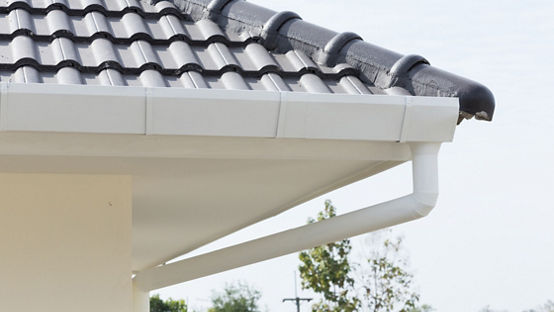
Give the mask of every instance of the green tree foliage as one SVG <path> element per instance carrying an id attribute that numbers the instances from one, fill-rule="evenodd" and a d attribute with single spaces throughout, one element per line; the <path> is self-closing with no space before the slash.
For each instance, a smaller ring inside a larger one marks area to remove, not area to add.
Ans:
<path id="1" fill-rule="evenodd" d="M 231 284 L 226 286 L 222 293 L 216 293 L 212 298 L 212 306 L 207 312 L 260 312 L 260 308 L 258 306 L 258 302 L 261 297 L 261 293 L 258 291 L 243 283 L 237 283 L 235 284 Z"/>
<path id="2" fill-rule="evenodd" d="M 407 264 L 403 258 L 398 256 L 401 250 L 402 238 L 399 237 L 394 239 L 385 239 L 380 248 L 375 249 L 370 257 L 366 260 L 367 264 L 366 269 L 362 269 L 360 276 L 365 298 L 365 304 L 370 311 L 396 311 L 405 312 L 421 310 L 424 307 L 418 307 L 419 295 L 412 290 L 412 285 L 413 275 L 406 270 Z"/>
<path id="3" fill-rule="evenodd" d="M 150 312 L 188 312 L 188 308 L 184 300 L 174 300 L 170 298 L 164 301 L 157 295 L 153 295 L 155 296 L 150 297 Z"/>
<path id="4" fill-rule="evenodd" d="M 401 254 L 402 238 L 387 239 L 372 246 L 373 249 L 369 256 L 364 256 L 361 263 L 353 262 L 349 259 L 352 248 L 349 239 L 317 247 L 300 253 L 299 257 L 301 262 L 299 268 L 303 288 L 312 290 L 322 296 L 321 300 L 312 306 L 312 312 L 356 312 L 360 311 L 383 312 L 429 312 L 434 310 L 428 305 L 418 305 L 419 296 L 413 289 L 412 283 L 413 275 L 406 270 L 407 264 Z M 336 209 L 330 201 L 326 201 L 324 210 L 318 214 L 317 221 L 321 221 L 336 216 Z M 309 224 L 317 220 L 310 219 Z"/>
<path id="5" fill-rule="evenodd" d="M 431 306 L 426 304 L 424 304 L 418 307 L 412 308 L 414 309 L 409 310 L 409 312 L 432 312 L 436 310 Z"/>
<path id="6" fill-rule="evenodd" d="M 327 312 L 336 311 L 349 312 L 356 311 L 360 306 L 360 302 L 353 294 L 354 279 L 349 274 L 351 269 L 348 257 L 351 250 L 351 245 L 349 240 L 343 240 L 343 241 L 332 243 L 314 248 L 300 253 L 299 258 L 302 263 L 299 268 L 303 288 L 308 288 L 323 296 L 323 299 L 312 306 L 312 311 L 317 312 Z M 318 214 L 317 221 L 321 221 L 335 216 L 337 211 L 330 201 L 326 201 L 324 210 Z M 309 219 L 310 224 L 317 220 Z"/>

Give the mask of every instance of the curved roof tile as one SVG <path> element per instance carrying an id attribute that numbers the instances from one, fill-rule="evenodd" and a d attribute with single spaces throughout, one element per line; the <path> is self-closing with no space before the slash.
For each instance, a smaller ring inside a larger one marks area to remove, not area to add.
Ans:
<path id="1" fill-rule="evenodd" d="M 366 42 L 354 33 L 337 33 L 302 20 L 297 14 L 290 12 L 279 13 L 241 0 L 109 0 L 85 0 L 75 1 L 53 0 L 0 0 L 0 81 L 48 83 L 120 85 L 139 85 L 153 87 L 216 88 L 329 93 L 372 94 L 410 94 L 418 96 L 437 96 L 458 97 L 460 101 L 460 116 L 466 118 L 475 116 L 479 119 L 491 120 L 494 112 L 494 98 L 491 92 L 481 84 L 433 67 L 423 57 L 411 55 L 404 56 Z"/>

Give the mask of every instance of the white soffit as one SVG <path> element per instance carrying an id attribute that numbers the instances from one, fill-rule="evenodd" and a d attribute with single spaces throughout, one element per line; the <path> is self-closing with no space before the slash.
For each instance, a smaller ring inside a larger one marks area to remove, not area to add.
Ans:
<path id="1" fill-rule="evenodd" d="M 452 140 L 458 115 L 457 99 L 425 97 L 333 95 L 255 91 L 201 90 L 167 88 L 116 87 L 32 84 L 0 84 L 0 172 L 31 172 L 124 174 L 133 175 L 133 270 L 140 270 L 162 263 L 248 225 L 272 216 L 310 199 L 377 173 L 411 159 L 407 142 L 443 142 Z"/>

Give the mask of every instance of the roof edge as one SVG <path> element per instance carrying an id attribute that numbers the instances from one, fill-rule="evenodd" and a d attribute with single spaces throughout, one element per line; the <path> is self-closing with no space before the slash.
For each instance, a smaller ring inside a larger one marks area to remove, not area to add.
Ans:
<path id="1" fill-rule="evenodd" d="M 297 15 L 291 12 L 278 12 L 241 0 L 171 0 L 174 4 L 196 21 L 208 18 L 219 24 L 222 28 L 239 33 L 247 33 L 251 36 L 259 36 L 266 48 L 280 52 L 284 52 L 294 49 L 302 51 L 321 65 L 332 66 L 338 62 L 345 62 L 360 72 L 362 80 L 382 88 L 400 87 L 417 96 L 458 97 L 460 106 L 460 121 L 474 116 L 478 119 L 492 121 L 495 107 L 494 94 L 485 86 L 472 80 L 444 71 L 432 66 L 422 57 L 409 55 L 405 56 L 363 41 L 356 34 L 350 33 L 342 34 L 304 21 Z M 141 0 L 154 5 L 162 0 Z"/>
<path id="2" fill-rule="evenodd" d="M 204 89 L 62 85 L 50 85 L 38 83 L 2 83 L 0 85 L 0 132 L 46 132 L 69 133 L 147 135 L 238 137 L 287 139 L 392 142 L 451 142 L 454 136 L 456 120 L 458 116 L 458 101 L 452 98 L 379 95 L 360 95 L 216 89 Z M 210 122 L 197 122 L 204 119 Z"/>

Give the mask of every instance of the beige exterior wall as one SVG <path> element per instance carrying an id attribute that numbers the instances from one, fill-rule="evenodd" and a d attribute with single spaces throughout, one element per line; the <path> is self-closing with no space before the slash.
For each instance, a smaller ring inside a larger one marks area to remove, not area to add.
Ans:
<path id="1" fill-rule="evenodd" d="M 35 174 L 0 174 L 0 311 L 113 312 L 132 312 L 131 254 L 131 224 L 132 220 L 131 201 L 132 189 L 131 178 L 126 176 Z"/>

